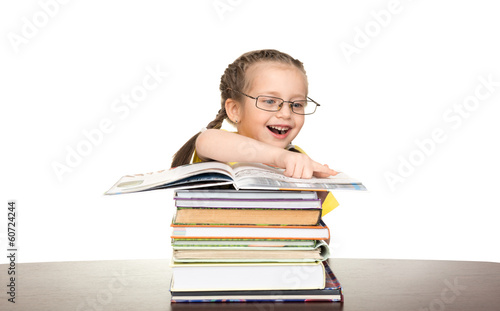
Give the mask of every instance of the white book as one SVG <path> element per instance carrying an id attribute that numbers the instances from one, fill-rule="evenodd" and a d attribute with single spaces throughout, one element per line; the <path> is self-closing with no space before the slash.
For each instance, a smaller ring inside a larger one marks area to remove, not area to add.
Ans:
<path id="1" fill-rule="evenodd" d="M 175 206 L 179 208 L 186 207 L 211 208 L 250 208 L 283 209 L 321 209 L 321 202 L 319 199 L 311 200 L 271 200 L 249 199 L 239 200 L 227 199 L 175 199 Z"/>
<path id="2" fill-rule="evenodd" d="M 290 191 L 248 190 L 217 189 L 205 190 L 207 189 L 192 189 L 190 190 L 177 190 L 175 197 L 182 199 L 239 199 L 243 200 L 248 199 L 294 199 L 309 200 L 318 199 L 317 193 L 313 191 Z"/>
<path id="3" fill-rule="evenodd" d="M 321 289 L 325 288 L 325 268 L 321 262 L 303 263 L 242 263 L 212 264 L 176 263 L 172 262 L 172 291 L 184 291 L 247 290 L 288 290 L 311 289 Z"/>

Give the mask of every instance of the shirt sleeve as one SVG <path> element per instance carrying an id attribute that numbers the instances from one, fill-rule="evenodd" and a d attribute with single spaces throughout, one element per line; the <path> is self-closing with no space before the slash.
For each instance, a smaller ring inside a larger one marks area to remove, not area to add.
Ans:
<path id="1" fill-rule="evenodd" d="M 193 158 L 192 156 L 191 164 L 196 163 L 202 162 L 202 161 L 198 156 L 196 150 L 193 153 Z"/>
<path id="2" fill-rule="evenodd" d="M 288 145 L 286 149 L 290 151 L 298 152 L 304 154 L 308 155 L 307 154 L 303 149 L 295 145 L 289 144 L 291 145 Z"/>

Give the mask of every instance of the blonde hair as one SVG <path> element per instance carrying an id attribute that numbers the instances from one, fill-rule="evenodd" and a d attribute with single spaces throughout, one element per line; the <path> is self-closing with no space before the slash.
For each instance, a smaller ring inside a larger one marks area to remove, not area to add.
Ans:
<path id="1" fill-rule="evenodd" d="M 234 125 L 234 124 L 227 116 L 225 108 L 225 103 L 228 98 L 234 99 L 242 103 L 242 95 L 236 91 L 244 92 L 248 87 L 250 82 L 246 74 L 249 67 L 254 64 L 260 62 L 274 62 L 294 66 L 302 72 L 305 76 L 306 74 L 303 63 L 287 54 L 276 50 L 268 49 L 251 51 L 246 53 L 237 58 L 233 63 L 229 64 L 221 78 L 219 89 L 221 93 L 221 107 L 216 116 L 206 127 L 208 129 L 220 129 L 224 120 Z M 195 149 L 195 144 L 197 139 L 201 132 L 198 132 L 183 145 L 174 155 L 171 167 L 174 167 L 190 163 Z"/>

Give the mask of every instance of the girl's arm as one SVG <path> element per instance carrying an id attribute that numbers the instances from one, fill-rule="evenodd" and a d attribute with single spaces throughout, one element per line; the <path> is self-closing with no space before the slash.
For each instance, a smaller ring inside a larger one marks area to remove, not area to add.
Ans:
<path id="1" fill-rule="evenodd" d="M 307 155 L 291 151 L 267 144 L 245 136 L 233 133 L 215 129 L 209 129 L 200 134 L 196 142 L 196 150 L 199 157 L 204 160 L 214 160 L 222 162 L 255 162 L 273 165 L 285 169 L 284 175 L 296 178 L 327 177 L 338 173 L 327 166 L 314 161 Z"/>

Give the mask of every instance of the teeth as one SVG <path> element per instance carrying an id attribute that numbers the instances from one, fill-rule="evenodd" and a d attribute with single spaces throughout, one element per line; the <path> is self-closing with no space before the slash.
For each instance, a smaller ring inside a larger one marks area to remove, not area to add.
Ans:
<path id="1" fill-rule="evenodd" d="M 267 126 L 270 128 L 275 130 L 280 134 L 285 134 L 290 128 L 291 127 L 287 127 L 273 126 Z"/>
<path id="2" fill-rule="evenodd" d="M 284 131 L 289 129 L 289 127 L 285 127 L 273 126 L 268 126 L 270 127 L 280 131 Z"/>

